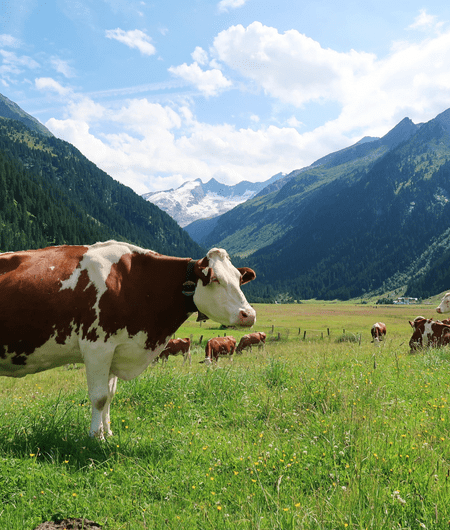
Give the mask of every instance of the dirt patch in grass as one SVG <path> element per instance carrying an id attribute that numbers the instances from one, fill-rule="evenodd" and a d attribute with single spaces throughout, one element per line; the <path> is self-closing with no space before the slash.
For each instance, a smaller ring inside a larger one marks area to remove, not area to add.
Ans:
<path id="1" fill-rule="evenodd" d="M 75 518 L 71 519 L 65 519 L 61 520 L 44 522 L 33 530 L 86 530 L 99 529 L 103 528 L 99 524 L 89 520 L 80 518 Z"/>

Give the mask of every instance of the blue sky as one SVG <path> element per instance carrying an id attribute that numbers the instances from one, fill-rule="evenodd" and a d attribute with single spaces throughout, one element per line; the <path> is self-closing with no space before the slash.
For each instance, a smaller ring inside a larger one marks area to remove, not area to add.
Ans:
<path id="1" fill-rule="evenodd" d="M 113 177 L 140 193 L 177 187 L 186 181 L 200 178 L 205 182 L 212 178 L 231 185 L 242 180 L 263 181 L 280 171 L 285 173 L 309 165 L 322 156 L 352 144 L 365 136 L 382 136 L 406 116 L 416 123 L 430 120 L 450 106 L 450 1 L 425 1 L 287 0 L 3 0 L 0 4 L 0 92 L 46 125 L 55 135 L 75 145 L 86 156 Z"/>

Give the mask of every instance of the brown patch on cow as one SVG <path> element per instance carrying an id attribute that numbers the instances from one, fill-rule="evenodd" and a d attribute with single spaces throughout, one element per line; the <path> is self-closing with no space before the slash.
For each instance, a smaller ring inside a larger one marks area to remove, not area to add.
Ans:
<path id="1" fill-rule="evenodd" d="M 26 364 L 26 357 L 43 345 L 54 335 L 58 344 L 63 344 L 72 331 L 79 331 L 86 336 L 96 317 L 93 307 L 96 300 L 96 289 L 92 284 L 88 286 L 89 280 L 86 272 L 82 272 L 75 289 L 61 289 L 62 282 L 68 279 L 79 264 L 88 247 L 82 246 L 60 246 L 37 250 L 33 250 L 0 255 L 0 293 L 0 313 L 2 317 L 0 324 L 1 344 L 0 357 L 12 356 L 12 364 Z"/>
<path id="2" fill-rule="evenodd" d="M 142 331 L 147 333 L 148 338 L 146 348 L 153 350 L 159 345 L 165 342 L 166 338 L 175 332 L 187 318 L 184 299 L 182 292 L 182 285 L 185 279 L 189 258 L 175 258 L 148 253 L 142 254 L 124 254 L 119 261 L 112 265 L 110 273 L 106 281 L 107 290 L 102 296 L 99 302 L 100 316 L 100 325 L 106 333 L 106 339 L 121 329 L 126 329 L 130 337 L 134 336 Z"/>
<path id="3" fill-rule="evenodd" d="M 208 340 L 207 344 L 205 348 L 205 359 L 199 362 L 205 362 L 206 358 L 212 361 L 217 362 L 218 358 L 222 356 L 231 356 L 234 354 L 236 347 L 236 339 L 230 335 L 226 337 L 216 337 Z"/>
<path id="4" fill-rule="evenodd" d="M 196 276 L 201 280 L 204 286 L 208 285 L 212 280 L 212 278 L 216 276 L 212 268 L 213 267 L 209 267 L 209 260 L 206 256 L 202 259 L 197 261 L 194 267 L 194 271 Z M 206 275 L 205 273 L 206 270 Z"/>
<path id="5" fill-rule="evenodd" d="M 27 357 L 24 355 L 19 355 L 15 354 L 11 359 L 12 364 L 17 365 L 26 365 L 26 363 Z"/>
<path id="6" fill-rule="evenodd" d="M 96 401 L 95 406 L 97 409 L 97 410 L 102 411 L 106 404 L 107 400 L 107 396 L 104 396 L 104 397 Z"/>

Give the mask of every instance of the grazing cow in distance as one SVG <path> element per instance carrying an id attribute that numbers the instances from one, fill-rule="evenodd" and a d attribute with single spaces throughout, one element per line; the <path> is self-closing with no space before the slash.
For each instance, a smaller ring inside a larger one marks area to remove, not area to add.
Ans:
<path id="1" fill-rule="evenodd" d="M 444 295 L 444 296 L 441 301 L 440 305 L 436 308 L 437 313 L 441 314 L 450 312 L 450 294 L 449 292 Z"/>
<path id="2" fill-rule="evenodd" d="M 440 347 L 450 343 L 450 325 L 442 322 L 424 318 L 420 316 L 415 318 L 414 321 L 409 321 L 409 323 L 413 329 L 413 334 L 409 342 L 410 350 L 411 354 L 420 348 L 435 347 Z"/>
<path id="3" fill-rule="evenodd" d="M 167 361 L 170 356 L 174 356 L 183 355 L 183 367 L 187 359 L 189 359 L 189 365 L 191 365 L 191 356 L 190 349 L 191 343 L 190 338 L 179 338 L 175 339 L 170 339 L 167 344 L 165 348 L 158 357 L 152 362 L 155 363 L 161 359 L 163 366 Z"/>
<path id="4" fill-rule="evenodd" d="M 216 337 L 208 340 L 207 344 L 205 348 L 205 359 L 199 362 L 209 365 L 213 363 L 217 363 L 219 357 L 230 357 L 234 354 L 236 347 L 236 339 L 230 335 L 225 337 Z"/>
<path id="5" fill-rule="evenodd" d="M 264 347 L 266 339 L 266 333 L 262 332 L 255 332 L 248 334 L 244 335 L 240 340 L 238 347 L 236 349 L 236 354 L 241 354 L 244 349 L 250 348 L 250 351 L 252 351 L 252 345 L 258 345 L 258 349 Z"/>
<path id="6" fill-rule="evenodd" d="M 90 435 L 103 438 L 104 434 L 110 434 L 110 404 L 116 389 L 117 379 L 129 380 L 138 376 L 163 351 L 168 340 L 188 317 L 196 311 L 226 326 L 252 327 L 257 315 L 242 293 L 241 286 L 256 277 L 254 271 L 247 268 L 234 268 L 225 250 L 213 248 L 200 260 L 165 256 L 124 242 L 108 241 L 89 245 L 48 247 L 44 249 L 0 254 L 0 376 L 19 377 L 71 363 L 84 363 L 92 412 Z"/>
<path id="7" fill-rule="evenodd" d="M 386 325 L 382 322 L 377 322 L 371 327 L 372 342 L 377 343 L 385 338 L 386 334 Z"/>

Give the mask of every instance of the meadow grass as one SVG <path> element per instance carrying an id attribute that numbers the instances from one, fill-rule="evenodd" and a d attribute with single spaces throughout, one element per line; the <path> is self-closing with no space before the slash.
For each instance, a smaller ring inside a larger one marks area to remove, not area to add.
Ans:
<path id="1" fill-rule="evenodd" d="M 2 378 L 0 388 L 0 529 L 32 530 L 43 521 L 69 517 L 85 517 L 102 524 L 104 529 L 393 529 L 448 528 L 450 520 L 449 350 L 441 348 L 410 356 L 408 346 L 411 330 L 407 321 L 420 314 L 432 316 L 430 308 L 378 308 L 346 304 L 324 304 L 316 303 L 286 306 L 257 306 L 258 320 L 255 330 L 273 331 L 263 351 L 245 352 L 233 360 L 221 359 L 216 370 L 197 363 L 205 355 L 197 340 L 225 333 L 240 337 L 244 331 L 222 330 L 216 325 L 187 322 L 176 336 L 193 336 L 193 365 L 181 367 L 181 358 L 170 359 L 165 367 L 157 364 L 133 381 L 120 383 L 112 408 L 113 437 L 103 442 L 87 437 L 91 408 L 87 396 L 84 369 L 58 369 L 17 380 Z M 378 349 L 370 341 L 370 325 L 379 320 L 387 322 L 388 338 Z M 340 340 L 347 335 L 358 336 L 358 340 Z"/>

